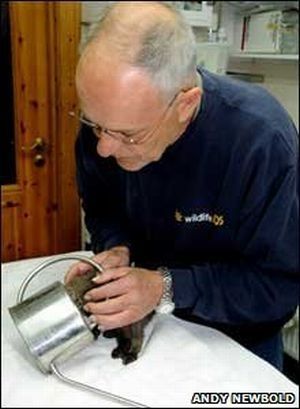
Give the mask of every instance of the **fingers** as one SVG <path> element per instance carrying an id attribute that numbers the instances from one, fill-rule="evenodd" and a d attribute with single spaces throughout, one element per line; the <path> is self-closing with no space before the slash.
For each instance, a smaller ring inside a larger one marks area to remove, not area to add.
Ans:
<path id="1" fill-rule="evenodd" d="M 125 296 L 127 295 L 123 295 L 116 298 L 108 299 L 105 300 L 100 302 L 89 302 L 84 305 L 84 310 L 94 315 L 100 315 L 115 314 L 125 310 L 128 306 L 128 297 Z"/>
<path id="2" fill-rule="evenodd" d="M 92 289 L 85 294 L 84 298 L 86 302 L 84 309 L 90 313 L 94 322 L 101 327 L 101 330 L 112 329 L 125 326 L 139 320 L 154 309 L 160 299 L 162 291 L 162 277 L 155 271 L 129 267 L 121 267 L 104 270 L 102 275 L 92 280 L 100 285 Z"/>
<path id="3" fill-rule="evenodd" d="M 99 329 L 102 331 L 123 327 L 129 325 L 134 322 L 138 321 L 140 319 L 137 315 L 134 319 L 132 314 L 128 310 L 124 310 L 114 314 L 109 314 L 93 315 L 91 316 L 93 321 L 93 322 L 97 324 Z"/>
<path id="4" fill-rule="evenodd" d="M 120 322 L 119 319 L 120 318 L 119 314 L 126 311 L 128 322 L 129 323 L 136 315 L 132 313 L 136 310 L 136 295 L 129 292 L 131 279 L 126 273 L 129 268 L 118 268 L 119 275 L 123 274 L 125 275 L 102 286 L 93 289 L 86 293 L 84 299 L 87 301 L 83 308 L 92 315 L 95 322 L 99 325 L 101 324 L 101 329 L 106 328 L 112 329 L 118 327 Z M 112 315 L 109 319 L 109 324 L 107 321 L 107 315 Z"/>
<path id="5" fill-rule="evenodd" d="M 122 327 L 128 325 L 134 321 L 139 319 L 138 311 L 130 302 L 130 298 L 126 294 L 114 298 L 106 299 L 105 301 L 97 302 L 89 302 L 84 305 L 84 309 L 91 314 L 90 318 L 93 323 L 96 323 L 101 331 Z"/>
<path id="6" fill-rule="evenodd" d="M 104 299 L 116 297 L 129 292 L 130 290 L 132 279 L 128 274 L 130 268 L 120 268 L 118 269 L 111 269 L 107 275 L 107 271 L 103 272 L 103 278 L 102 275 L 92 279 L 93 282 L 100 285 L 85 293 L 84 299 L 87 301 L 101 301 Z"/>
<path id="7" fill-rule="evenodd" d="M 67 273 L 64 278 L 64 283 L 67 284 L 72 281 L 72 279 L 76 276 L 83 275 L 87 273 L 92 268 L 90 264 L 82 262 L 77 263 L 73 264 Z"/>
<path id="8" fill-rule="evenodd" d="M 129 250 L 125 247 L 116 247 L 106 251 L 105 251 L 95 256 L 96 261 L 100 263 L 104 269 L 112 268 L 117 267 L 128 266 L 129 262 Z"/>
<path id="9" fill-rule="evenodd" d="M 114 249 L 108 250 L 100 253 L 91 258 L 92 260 L 101 265 L 103 269 L 108 269 L 116 267 L 129 265 L 128 264 L 129 261 L 128 250 L 126 247 L 119 247 Z M 85 274 L 93 268 L 89 263 L 80 262 L 72 265 L 71 267 L 65 276 L 64 279 L 65 284 L 68 284 L 76 276 Z"/>
<path id="10" fill-rule="evenodd" d="M 105 269 L 103 273 L 100 275 L 96 276 L 93 280 L 94 283 L 97 284 L 101 285 L 107 282 L 118 279 L 127 275 L 131 272 L 132 268 L 130 267 L 121 267 L 117 268 L 111 268 Z"/>

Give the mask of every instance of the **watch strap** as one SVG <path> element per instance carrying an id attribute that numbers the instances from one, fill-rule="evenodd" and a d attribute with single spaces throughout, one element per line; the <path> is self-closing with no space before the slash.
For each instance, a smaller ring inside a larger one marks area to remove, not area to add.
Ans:
<path id="1" fill-rule="evenodd" d="M 163 279 L 163 293 L 162 295 L 159 303 L 155 309 L 155 311 L 160 313 L 169 314 L 174 310 L 175 306 L 174 302 L 173 301 L 173 293 L 172 276 L 170 270 L 166 267 L 158 267 L 157 270 L 161 275 Z"/>

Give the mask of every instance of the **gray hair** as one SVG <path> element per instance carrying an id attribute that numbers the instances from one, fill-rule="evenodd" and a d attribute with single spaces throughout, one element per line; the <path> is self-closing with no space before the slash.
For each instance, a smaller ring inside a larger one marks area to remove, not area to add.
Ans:
<path id="1" fill-rule="evenodd" d="M 126 62 L 133 66 L 144 69 L 148 74 L 154 86 L 161 91 L 163 96 L 167 98 L 174 96 L 178 91 L 195 85 L 197 80 L 196 67 L 196 43 L 194 34 L 191 27 L 185 20 L 182 14 L 172 5 L 165 2 L 156 2 L 169 11 L 170 19 L 155 17 L 144 22 L 132 21 L 127 25 L 123 24 L 124 16 L 114 12 L 117 2 L 110 4 L 102 11 L 100 19 L 92 28 L 92 32 L 85 46 L 86 48 L 90 43 L 99 41 L 103 33 L 110 38 L 112 48 L 116 49 Z M 122 2 L 119 6 L 119 9 L 123 4 L 129 2 Z"/>

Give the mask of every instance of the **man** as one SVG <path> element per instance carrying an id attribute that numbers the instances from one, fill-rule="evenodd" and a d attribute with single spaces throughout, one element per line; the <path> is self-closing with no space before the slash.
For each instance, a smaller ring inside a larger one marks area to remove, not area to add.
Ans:
<path id="1" fill-rule="evenodd" d="M 154 310 L 171 312 L 174 302 L 176 316 L 216 328 L 226 333 L 278 368 L 282 368 L 282 345 L 280 331 L 285 322 L 292 317 L 298 302 L 298 244 L 297 135 L 295 127 L 284 110 L 274 98 L 261 88 L 234 81 L 196 68 L 195 42 L 191 29 L 177 12 L 168 5 L 157 2 L 120 2 L 106 10 L 93 37 L 84 50 L 78 65 L 76 80 L 81 106 L 83 126 L 76 144 L 79 189 L 86 215 L 86 224 L 91 236 L 94 257 L 106 270 L 96 281 L 101 285 L 86 294 L 86 310 L 92 314 L 95 321 L 104 330 L 125 326 L 138 321 Z M 66 281 L 78 274 L 84 274 L 89 267 L 80 263 L 73 266 L 67 275 Z"/>

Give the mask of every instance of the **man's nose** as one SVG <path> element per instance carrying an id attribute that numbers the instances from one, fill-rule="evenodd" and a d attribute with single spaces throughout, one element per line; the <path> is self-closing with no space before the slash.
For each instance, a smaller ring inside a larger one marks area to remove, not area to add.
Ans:
<path id="1" fill-rule="evenodd" d="M 120 146 L 120 141 L 117 140 L 104 132 L 102 132 L 97 144 L 97 153 L 102 157 L 106 158 L 110 156 L 114 156 L 114 155 L 119 148 Z"/>

